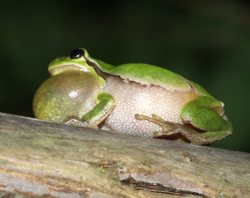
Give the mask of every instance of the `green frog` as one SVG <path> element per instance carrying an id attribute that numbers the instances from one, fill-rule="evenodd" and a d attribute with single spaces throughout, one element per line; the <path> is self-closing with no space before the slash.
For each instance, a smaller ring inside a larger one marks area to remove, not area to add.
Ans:
<path id="1" fill-rule="evenodd" d="M 227 136 L 232 133 L 232 125 L 228 120 L 224 113 L 224 104 L 215 98 L 199 85 L 175 73 L 161 67 L 142 63 L 132 63 L 115 66 L 97 59 L 92 58 L 86 50 L 82 48 L 77 48 L 72 51 L 69 56 L 57 58 L 49 64 L 48 69 L 51 76 L 42 84 L 36 92 L 33 102 L 33 109 L 35 117 L 41 119 L 56 122 L 61 122 L 76 125 L 115 131 L 128 134 L 152 137 L 183 140 L 194 144 L 205 145 L 210 144 Z"/>

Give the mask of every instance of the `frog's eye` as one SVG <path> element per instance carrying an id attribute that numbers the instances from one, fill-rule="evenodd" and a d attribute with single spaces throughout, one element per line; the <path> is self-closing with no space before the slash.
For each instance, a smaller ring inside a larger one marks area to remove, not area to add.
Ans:
<path id="1" fill-rule="evenodd" d="M 84 50 L 82 49 L 77 48 L 73 50 L 72 50 L 70 55 L 70 59 L 76 59 L 82 57 L 84 54 Z"/>

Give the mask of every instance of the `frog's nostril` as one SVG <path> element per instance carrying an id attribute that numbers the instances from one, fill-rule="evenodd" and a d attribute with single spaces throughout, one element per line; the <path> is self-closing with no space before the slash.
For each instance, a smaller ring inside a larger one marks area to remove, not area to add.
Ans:
<path id="1" fill-rule="evenodd" d="M 79 48 L 75 48 L 77 49 L 72 50 L 70 55 L 70 59 L 76 59 L 81 57 L 84 56 L 84 50 Z"/>

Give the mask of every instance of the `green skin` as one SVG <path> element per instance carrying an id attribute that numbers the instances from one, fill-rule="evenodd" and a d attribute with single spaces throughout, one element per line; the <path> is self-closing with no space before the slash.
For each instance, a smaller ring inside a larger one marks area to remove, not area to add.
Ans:
<path id="1" fill-rule="evenodd" d="M 64 57 L 58 58 L 51 62 L 48 69 L 51 75 L 54 76 L 68 72 L 73 72 L 71 73 L 82 71 L 91 76 L 94 80 L 88 81 L 90 85 L 94 84 L 96 91 L 97 104 L 81 117 L 80 121 L 78 117 L 66 117 L 65 122 L 69 124 L 73 124 L 91 127 L 97 127 L 105 119 L 106 119 L 115 107 L 115 99 L 109 94 L 101 91 L 105 84 L 104 76 L 112 75 L 115 76 L 119 76 L 120 78 L 146 85 L 156 85 L 164 88 L 182 91 L 184 91 L 190 88 L 190 85 L 198 93 L 199 97 L 186 103 L 182 108 L 180 115 L 184 124 L 179 124 L 168 122 L 156 115 L 148 116 L 139 114 L 135 114 L 136 119 L 141 120 L 146 120 L 154 123 L 158 125 L 162 128 L 162 131 L 154 133 L 154 137 L 162 137 L 166 138 L 178 135 L 183 139 L 188 142 L 201 145 L 208 144 L 221 139 L 231 134 L 232 132 L 232 126 L 231 124 L 224 115 L 223 106 L 224 106 L 222 102 L 217 100 L 197 84 L 190 81 L 177 74 L 160 67 L 146 64 L 125 64 L 118 66 L 113 66 L 102 61 L 91 58 L 86 50 L 79 48 L 78 51 L 83 53 L 78 56 L 73 57 Z M 37 118 L 46 119 L 48 118 L 41 116 L 45 113 L 48 116 L 50 111 L 57 111 L 50 107 L 43 107 L 44 103 L 40 102 L 41 97 L 38 92 L 34 97 L 33 107 L 34 113 Z M 45 93 L 47 88 L 43 88 Z M 140 65 L 140 67 L 135 66 Z"/>

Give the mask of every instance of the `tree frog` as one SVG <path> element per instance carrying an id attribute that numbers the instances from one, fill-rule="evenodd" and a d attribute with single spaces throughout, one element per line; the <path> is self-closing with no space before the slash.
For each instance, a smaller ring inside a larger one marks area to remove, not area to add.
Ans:
<path id="1" fill-rule="evenodd" d="M 161 67 L 140 63 L 131 63 L 114 66 L 97 59 L 92 58 L 86 50 L 82 48 L 77 48 L 72 51 L 68 57 L 63 57 L 57 58 L 49 64 L 48 69 L 51 76 L 39 88 L 35 94 L 33 102 L 33 110 L 36 118 L 57 122 L 62 122 L 84 126 L 109 130 L 113 130 L 124 133 L 143 136 L 182 140 L 193 144 L 206 145 L 232 134 L 232 125 L 224 114 L 224 104 L 212 96 L 199 85 L 175 73 Z"/>

